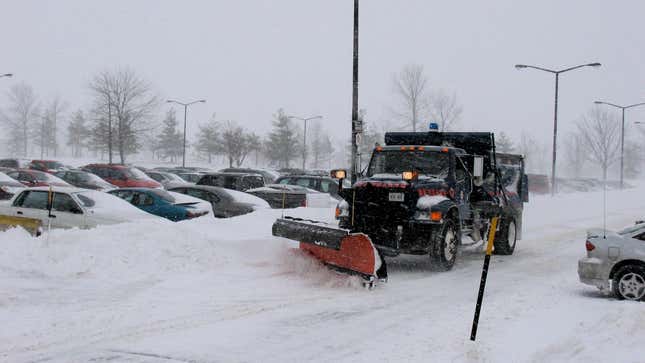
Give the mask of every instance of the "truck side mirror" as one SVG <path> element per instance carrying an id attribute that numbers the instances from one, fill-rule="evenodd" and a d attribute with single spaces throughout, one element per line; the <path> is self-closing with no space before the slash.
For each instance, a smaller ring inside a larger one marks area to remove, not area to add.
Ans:
<path id="1" fill-rule="evenodd" d="M 526 174 L 522 174 L 521 185 L 520 192 L 522 201 L 525 202 L 529 202 L 529 188 L 528 177 Z"/>
<path id="2" fill-rule="evenodd" d="M 483 176 L 483 166 L 484 158 L 480 156 L 474 156 L 473 159 L 473 177 L 478 178 L 482 178 Z"/>
<path id="3" fill-rule="evenodd" d="M 334 179 L 338 180 L 338 192 L 342 191 L 343 187 L 343 180 L 346 178 L 347 172 L 345 169 L 333 169 L 335 170 L 331 170 L 330 175 L 332 179 Z"/>

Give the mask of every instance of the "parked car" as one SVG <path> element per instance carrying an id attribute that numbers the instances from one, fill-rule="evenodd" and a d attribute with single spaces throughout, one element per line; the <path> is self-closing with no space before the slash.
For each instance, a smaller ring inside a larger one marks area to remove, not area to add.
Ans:
<path id="1" fill-rule="evenodd" d="M 91 164 L 83 167 L 82 170 L 90 172 L 102 178 L 106 181 L 114 185 L 122 188 L 129 187 L 156 188 L 162 188 L 161 184 L 148 177 L 145 173 L 136 168 L 122 165 L 110 164 Z"/>
<path id="2" fill-rule="evenodd" d="M 336 205 L 338 201 L 326 193 L 323 193 L 297 185 L 277 184 L 268 184 L 263 187 L 248 190 L 245 192 L 261 198 L 268 202 L 271 208 L 280 208 L 315 207 L 328 207 Z"/>
<path id="3" fill-rule="evenodd" d="M 107 193 L 117 196 L 144 211 L 174 221 L 179 221 L 203 216 L 212 213 L 212 208 L 209 202 L 181 194 L 158 189 L 144 188 L 125 188 L 113 190 Z"/>
<path id="4" fill-rule="evenodd" d="M 544 194 L 549 193 L 551 189 L 549 177 L 547 175 L 537 174 L 527 174 L 529 189 L 530 193 Z"/>
<path id="5" fill-rule="evenodd" d="M 218 187 L 199 185 L 185 185 L 171 188 L 170 191 L 188 195 L 196 198 L 210 202 L 212 206 L 214 216 L 218 218 L 225 218 L 237 216 L 253 212 L 255 210 L 265 208 L 270 208 L 266 201 L 252 195 L 242 192 Z"/>
<path id="6" fill-rule="evenodd" d="M 298 185 L 306 188 L 315 190 L 323 193 L 327 193 L 336 198 L 340 198 L 338 195 L 338 181 L 327 176 L 320 176 L 304 174 L 298 175 L 290 175 L 279 177 L 275 183 L 279 184 Z M 345 184 L 344 187 L 350 187 L 348 180 L 342 180 Z"/>
<path id="7" fill-rule="evenodd" d="M 6 200 L 10 199 L 18 192 L 25 188 L 23 184 L 12 178 L 7 175 L 7 174 L 0 172 L 0 200 Z"/>
<path id="8" fill-rule="evenodd" d="M 595 286 L 607 294 L 613 293 L 620 299 L 625 299 L 639 301 L 645 300 L 645 221 L 640 221 L 633 225 L 618 232 L 604 231 L 600 229 L 594 229 L 587 231 L 587 238 L 585 244 L 588 255 L 578 261 L 578 272 L 581 283 Z"/>
<path id="9" fill-rule="evenodd" d="M 148 170 L 144 173 L 154 180 L 162 184 L 165 189 L 175 186 L 180 185 L 185 183 L 185 180 L 181 178 L 175 174 L 168 172 L 159 171 L 153 170 Z"/>
<path id="10" fill-rule="evenodd" d="M 265 184 L 270 184 L 274 182 L 281 174 L 267 170 L 262 169 L 244 168 L 226 168 L 219 170 L 219 172 L 232 173 L 236 173 L 257 174 L 262 175 Z"/>
<path id="11" fill-rule="evenodd" d="M 31 160 L 20 158 L 8 158 L 6 159 L 0 159 L 0 167 L 6 168 L 19 169 L 24 169 L 28 168 L 29 164 L 30 164 Z"/>
<path id="12" fill-rule="evenodd" d="M 243 191 L 264 186 L 264 181 L 261 175 L 257 174 L 237 173 L 228 173 L 217 172 L 213 173 L 206 173 L 197 183 L 197 185 L 204 185 L 215 186 L 234 190 Z"/>
<path id="13" fill-rule="evenodd" d="M 19 169 L 5 173 L 10 177 L 20 182 L 24 185 L 29 187 L 48 186 L 71 187 L 72 185 L 57 177 L 51 174 L 40 171 L 28 169 Z"/>
<path id="14" fill-rule="evenodd" d="M 54 175 L 58 177 L 72 185 L 76 187 L 95 190 L 103 191 L 107 191 L 116 188 L 116 186 L 107 182 L 96 175 L 86 171 L 80 170 L 68 170 L 55 173 Z"/>
<path id="15" fill-rule="evenodd" d="M 176 174 L 186 182 L 194 184 L 195 184 L 206 174 L 199 172 L 180 172 Z"/>
<path id="16" fill-rule="evenodd" d="M 10 202 L 0 203 L 0 214 L 12 216 L 40 219 L 45 226 L 50 222 L 52 228 L 88 228 L 103 224 L 113 224 L 139 220 L 148 220 L 157 218 L 136 208 L 114 196 L 101 192 L 77 188 L 67 188 L 53 187 L 53 197 L 51 217 L 49 217 L 48 205 L 49 187 L 37 187 L 35 188 L 28 188 L 16 194 Z"/>
<path id="17" fill-rule="evenodd" d="M 71 169 L 72 168 L 68 167 L 57 161 L 51 160 L 32 160 L 28 167 L 29 169 L 41 171 L 48 173 L 53 174 L 60 171 Z"/>

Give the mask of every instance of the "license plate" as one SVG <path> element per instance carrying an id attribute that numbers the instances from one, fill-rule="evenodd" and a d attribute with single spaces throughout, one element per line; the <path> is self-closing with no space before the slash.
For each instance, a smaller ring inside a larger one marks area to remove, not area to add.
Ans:
<path id="1" fill-rule="evenodd" d="M 389 193 L 389 201 L 394 202 L 403 202 L 404 200 L 404 193 Z"/>

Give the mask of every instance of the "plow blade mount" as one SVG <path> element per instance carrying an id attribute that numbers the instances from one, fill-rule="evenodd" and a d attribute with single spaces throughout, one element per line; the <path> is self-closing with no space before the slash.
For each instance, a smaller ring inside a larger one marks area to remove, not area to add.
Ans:
<path id="1" fill-rule="evenodd" d="M 334 269 L 345 273 L 359 275 L 367 280 L 372 281 L 377 277 L 377 271 L 381 266 L 382 262 L 376 249 L 368 236 L 361 233 L 353 234 L 345 230 L 321 225 L 319 222 L 301 220 L 287 217 L 276 220 L 272 229 L 273 235 L 299 241 L 301 249 L 307 251 L 327 265 Z"/>

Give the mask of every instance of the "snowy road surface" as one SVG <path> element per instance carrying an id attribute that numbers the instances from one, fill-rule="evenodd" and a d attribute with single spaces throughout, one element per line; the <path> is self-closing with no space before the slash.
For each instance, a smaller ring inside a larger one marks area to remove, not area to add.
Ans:
<path id="1" fill-rule="evenodd" d="M 525 212 L 524 237 L 513 256 L 493 256 L 476 343 L 468 341 L 483 257 L 480 247 L 463 250 L 454 271 L 431 273 L 424 257 L 389 259 L 390 282 L 372 291 L 363 290 L 355 279 L 339 276 L 292 249 L 295 244 L 270 236 L 270 226 L 280 211 L 265 211 L 227 220 L 200 219 L 178 223 L 164 221 L 101 227 L 90 231 L 54 231 L 49 238 L 34 239 L 17 229 L 0 234 L 0 362 L 303 362 L 448 361 L 499 362 L 524 361 L 645 362 L 645 303 L 616 301 L 577 281 L 577 259 L 584 254 L 584 229 L 602 225 L 600 193 L 585 193 L 552 197 L 533 197 Z M 645 186 L 622 192 L 608 192 L 608 228 L 619 228 L 645 216 Z M 330 219 L 332 209 L 298 209 L 298 215 Z"/>

